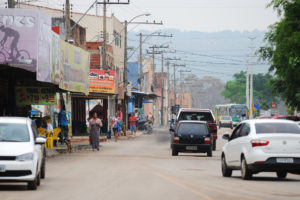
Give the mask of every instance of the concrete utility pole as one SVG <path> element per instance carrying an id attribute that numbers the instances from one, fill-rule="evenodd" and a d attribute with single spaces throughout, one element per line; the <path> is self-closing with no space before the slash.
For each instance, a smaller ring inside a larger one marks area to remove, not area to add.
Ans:
<path id="1" fill-rule="evenodd" d="M 142 33 L 140 33 L 139 36 L 139 43 L 140 41 L 139 50 L 139 66 L 140 64 L 139 68 L 140 66 L 139 72 L 140 70 L 140 91 L 143 92 L 144 90 L 144 82 L 143 78 L 144 80 L 143 71 L 143 63 L 142 48 L 142 42 L 143 44 L 142 37 Z"/>
<path id="2" fill-rule="evenodd" d="M 253 102 L 253 60 L 254 54 L 253 56 L 254 52 L 254 44 L 253 44 L 255 39 L 257 38 L 255 37 L 249 37 L 250 41 L 251 39 L 251 43 L 250 50 L 251 48 L 250 62 L 251 69 L 250 73 L 251 71 L 250 82 L 250 119 L 253 119 L 253 110 L 252 106 Z"/>
<path id="3" fill-rule="evenodd" d="M 187 65 L 183 64 L 173 64 L 173 74 L 174 72 L 173 76 L 174 74 L 173 79 L 174 83 L 173 81 L 174 86 L 173 84 L 174 96 L 174 107 L 176 104 L 176 98 L 177 100 L 176 95 L 177 97 L 176 91 L 177 93 L 176 87 L 177 83 L 176 85 L 176 69 L 174 68 L 179 67 L 184 67 Z"/>
<path id="4" fill-rule="evenodd" d="M 102 53 L 102 67 L 104 70 L 108 70 L 108 67 L 106 61 L 107 43 L 107 33 L 106 20 L 107 4 L 129 4 L 129 0 L 126 2 L 120 2 L 120 0 L 112 2 L 112 1 L 103 0 L 103 2 L 98 2 L 96 1 L 97 4 L 103 4 L 103 36 Z"/>
<path id="5" fill-rule="evenodd" d="M 70 2 L 71 1 L 67 0 L 65 2 L 65 9 L 66 11 L 65 20 L 66 36 L 66 41 L 68 42 L 70 39 L 71 34 L 70 23 Z"/>
<path id="6" fill-rule="evenodd" d="M 123 75 L 123 79 L 124 87 L 127 88 L 127 29 L 128 23 L 126 20 L 124 24 L 125 25 L 124 32 L 125 32 L 124 45 L 124 64 Z"/>
<path id="7" fill-rule="evenodd" d="M 248 107 L 249 109 L 250 107 L 249 101 L 250 103 L 249 98 L 249 67 L 248 62 L 247 60 L 246 75 L 246 104 Z"/>
<path id="8" fill-rule="evenodd" d="M 8 0 L 7 5 L 8 3 L 8 8 L 15 8 L 15 3 L 16 5 L 15 0 Z"/>
<path id="9" fill-rule="evenodd" d="M 162 71 L 161 80 L 161 124 L 163 127 L 164 123 L 164 55 L 162 51 L 161 56 L 162 56 L 161 59 L 161 73 Z"/>

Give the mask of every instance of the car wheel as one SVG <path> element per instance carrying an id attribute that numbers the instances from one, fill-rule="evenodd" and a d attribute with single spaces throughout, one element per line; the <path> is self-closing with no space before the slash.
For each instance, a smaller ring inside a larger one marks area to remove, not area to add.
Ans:
<path id="1" fill-rule="evenodd" d="M 178 156 L 178 151 L 177 151 L 174 149 L 172 149 L 172 156 Z"/>
<path id="2" fill-rule="evenodd" d="M 222 175 L 225 177 L 231 177 L 232 175 L 232 170 L 228 168 L 226 162 L 224 154 L 221 159 L 222 171 Z"/>
<path id="3" fill-rule="evenodd" d="M 208 157 L 212 157 L 212 148 L 210 148 L 210 149 L 207 153 L 207 155 Z"/>
<path id="4" fill-rule="evenodd" d="M 219 129 L 221 129 L 221 124 L 219 124 Z"/>
<path id="5" fill-rule="evenodd" d="M 242 158 L 241 165 L 241 173 L 242 179 L 246 180 L 250 180 L 252 178 L 252 174 L 251 170 L 249 170 L 247 163 L 245 159 L 246 158 Z"/>
<path id="6" fill-rule="evenodd" d="M 45 179 L 46 171 L 46 164 L 45 157 L 42 162 L 41 170 L 40 175 L 42 179 Z"/>
<path id="7" fill-rule="evenodd" d="M 41 179 L 41 175 L 39 174 L 38 173 L 37 180 L 37 186 L 40 186 Z"/>
<path id="8" fill-rule="evenodd" d="M 26 184 L 28 184 L 27 187 L 29 190 L 36 190 L 37 188 L 37 177 L 32 181 L 30 181 Z"/>
<path id="9" fill-rule="evenodd" d="M 216 149 L 216 140 L 213 140 L 213 144 L 212 149 L 214 152 Z"/>
<path id="10" fill-rule="evenodd" d="M 233 129 L 233 125 L 232 124 L 230 128 Z"/>
<path id="11" fill-rule="evenodd" d="M 287 175 L 287 172 L 283 171 L 278 171 L 280 172 L 276 172 L 278 178 L 281 179 L 285 179 Z"/>

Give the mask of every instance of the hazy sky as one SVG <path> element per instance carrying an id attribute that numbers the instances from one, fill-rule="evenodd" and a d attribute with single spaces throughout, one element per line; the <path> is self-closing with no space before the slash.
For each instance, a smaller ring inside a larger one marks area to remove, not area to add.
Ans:
<path id="1" fill-rule="evenodd" d="M 152 20 L 163 21 L 164 25 L 158 28 L 174 28 L 182 30 L 192 30 L 204 32 L 213 32 L 223 30 L 237 30 L 239 31 L 256 29 L 261 30 L 266 30 L 268 26 L 276 21 L 277 19 L 276 13 L 270 8 L 266 8 L 267 3 L 271 0 L 130 0 L 130 5 L 110 5 L 108 9 L 109 14 L 114 13 L 122 22 L 126 19 L 129 20 L 135 16 L 147 12 L 151 13 L 151 17 L 142 17 L 136 20 L 137 21 Z M 85 12 L 87 9 L 95 0 L 70 0 L 71 4 L 73 4 L 73 11 Z M 41 5 L 59 8 L 63 8 L 64 0 L 38 0 L 37 2 Z M 153 26 L 147 26 L 141 25 L 134 30 L 145 29 L 153 29 Z M 91 9 L 90 13 L 95 13 L 96 9 L 95 7 Z M 98 6 L 101 10 L 100 14 L 102 15 L 102 6 Z M 109 0 L 113 2 L 118 0 Z M 128 0 L 120 0 L 124 2 Z"/>

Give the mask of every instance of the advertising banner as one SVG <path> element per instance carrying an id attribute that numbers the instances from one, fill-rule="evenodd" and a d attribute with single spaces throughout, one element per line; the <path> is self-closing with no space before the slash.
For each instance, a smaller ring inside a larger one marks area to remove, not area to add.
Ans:
<path id="1" fill-rule="evenodd" d="M 78 47 L 76 47 L 60 39 L 60 81 L 59 88 L 74 92 L 81 92 L 85 94 L 89 94 L 89 68 L 90 58 L 88 52 Z"/>
<path id="2" fill-rule="evenodd" d="M 55 88 L 45 87 L 27 87 L 17 86 L 16 89 L 16 101 L 17 105 L 56 105 L 57 103 L 56 93 Z"/>
<path id="3" fill-rule="evenodd" d="M 38 45 L 38 36 L 39 20 L 40 12 L 36 10 L 9 9 L 2 9 L 1 7 L 0 12 L 0 64 L 7 64 L 11 66 L 35 72 L 37 67 Z"/>
<path id="4" fill-rule="evenodd" d="M 39 18 L 38 25 L 39 23 L 38 32 L 38 55 L 37 76 L 37 80 L 44 82 L 50 82 L 52 81 L 51 72 L 52 72 L 51 61 L 52 61 L 51 57 L 52 51 L 51 53 L 52 41 L 52 35 L 51 18 L 41 12 L 39 14 Z"/>
<path id="5" fill-rule="evenodd" d="M 105 93 L 114 94 L 115 92 L 115 71 L 110 71 L 94 69 L 90 69 L 89 78 L 89 91 L 92 92 L 101 93 Z"/>
<path id="6" fill-rule="evenodd" d="M 52 69 L 51 68 L 52 74 L 51 82 L 57 85 L 59 85 L 60 81 L 60 46 L 60 39 L 59 35 L 53 32 L 52 33 L 52 53 L 51 57 L 52 59 L 51 63 Z"/>

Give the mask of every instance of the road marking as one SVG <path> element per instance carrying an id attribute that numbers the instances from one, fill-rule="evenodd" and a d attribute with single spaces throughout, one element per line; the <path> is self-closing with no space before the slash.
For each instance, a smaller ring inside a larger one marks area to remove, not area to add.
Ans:
<path id="1" fill-rule="evenodd" d="M 238 197 L 242 196 L 240 194 L 236 194 L 236 192 L 227 192 L 223 190 L 215 188 L 197 184 L 185 181 L 182 179 L 180 179 L 180 182 L 174 178 L 164 175 L 160 173 L 156 173 L 156 175 L 161 177 L 168 181 L 173 183 L 191 192 L 206 199 L 215 199 L 211 197 L 210 197 L 203 193 L 199 192 L 199 191 L 192 188 L 193 187 L 199 189 L 204 189 L 213 192 L 218 193 L 222 195 L 225 195 L 233 197 Z M 243 196 L 244 199 L 255 200 L 261 200 L 260 198 L 250 197 Z M 243 191 L 238 191 L 241 192 Z"/>
<path id="2" fill-rule="evenodd" d="M 199 191 L 197 191 L 189 187 L 188 186 L 181 183 L 168 176 L 164 175 L 160 173 L 156 173 L 156 175 L 176 185 L 190 192 L 191 192 L 196 195 L 201 197 L 202 199 L 207 200 L 213 200 L 213 198 Z"/>

